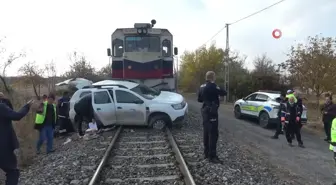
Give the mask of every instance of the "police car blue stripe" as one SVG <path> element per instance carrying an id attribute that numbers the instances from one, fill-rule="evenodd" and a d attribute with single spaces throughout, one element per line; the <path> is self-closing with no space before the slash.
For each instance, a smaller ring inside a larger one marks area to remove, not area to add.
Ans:
<path id="1" fill-rule="evenodd" d="M 264 106 L 264 110 L 265 108 L 269 113 L 272 109 L 272 108 L 268 106 Z"/>

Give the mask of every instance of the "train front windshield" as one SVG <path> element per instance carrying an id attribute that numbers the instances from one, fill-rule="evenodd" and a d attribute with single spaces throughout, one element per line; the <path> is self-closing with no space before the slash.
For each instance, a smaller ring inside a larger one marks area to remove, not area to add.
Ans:
<path id="1" fill-rule="evenodd" d="M 161 52 L 161 48 L 160 47 L 161 43 L 160 42 L 160 38 L 156 36 L 126 36 L 125 39 L 125 51 L 128 52 Z"/>

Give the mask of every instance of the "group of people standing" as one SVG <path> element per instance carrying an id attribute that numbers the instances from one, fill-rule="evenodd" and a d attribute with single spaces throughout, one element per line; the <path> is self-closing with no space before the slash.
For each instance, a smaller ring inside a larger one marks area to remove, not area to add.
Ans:
<path id="1" fill-rule="evenodd" d="M 18 121 L 27 115 L 29 111 L 31 106 L 34 102 L 32 99 L 28 102 L 17 112 L 13 110 L 13 106 L 8 98 L 6 98 L 4 94 L 0 92 L 0 167 L 6 174 L 6 185 L 17 185 L 19 178 L 19 172 L 18 168 L 17 159 L 15 152 L 19 147 L 19 143 L 14 129 L 12 125 L 12 121 Z M 36 112 L 34 128 L 38 131 L 38 137 L 36 145 L 36 150 L 37 154 L 41 154 L 41 148 L 44 142 L 47 141 L 46 151 L 48 154 L 54 152 L 53 141 L 55 132 L 54 132 L 57 122 L 64 125 L 71 125 L 68 115 L 67 106 L 66 104 L 68 103 L 70 99 L 66 91 L 58 102 L 58 107 L 55 101 L 55 94 L 43 95 L 41 102 L 37 108 Z M 59 119 L 60 116 L 64 118 L 70 123 L 64 124 L 64 120 Z"/>
<path id="2" fill-rule="evenodd" d="M 283 133 L 284 132 L 289 146 L 293 146 L 292 141 L 295 137 L 297 139 L 298 145 L 299 147 L 304 148 L 303 142 L 301 137 L 301 133 L 302 123 L 301 117 L 303 110 L 303 108 L 302 99 L 296 96 L 298 95 L 292 90 L 288 90 L 286 96 L 281 95 L 276 101 L 279 103 L 278 120 L 277 128 L 275 134 L 272 138 L 274 139 L 278 139 L 279 135 Z"/>

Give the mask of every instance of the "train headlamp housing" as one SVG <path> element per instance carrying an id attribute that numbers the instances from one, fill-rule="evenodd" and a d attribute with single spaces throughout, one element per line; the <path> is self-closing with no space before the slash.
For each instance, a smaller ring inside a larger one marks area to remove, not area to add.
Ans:
<path id="1" fill-rule="evenodd" d="M 141 35 L 146 35 L 148 32 L 149 31 L 145 28 L 138 28 L 137 31 L 138 34 Z"/>

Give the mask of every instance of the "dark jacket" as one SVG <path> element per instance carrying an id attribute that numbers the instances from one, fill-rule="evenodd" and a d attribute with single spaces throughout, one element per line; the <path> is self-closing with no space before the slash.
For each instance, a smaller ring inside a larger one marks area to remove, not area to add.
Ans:
<path id="1" fill-rule="evenodd" d="M 84 96 L 77 101 L 74 106 L 74 111 L 75 109 L 76 114 L 87 118 L 88 119 L 93 119 L 94 117 L 92 103 L 92 95 L 90 94 L 88 94 Z"/>
<path id="2" fill-rule="evenodd" d="M 226 96 L 227 92 L 219 87 L 215 83 L 207 81 L 205 84 L 201 85 L 198 94 L 198 102 L 203 103 L 203 107 L 207 105 L 209 105 L 216 104 L 218 107 L 219 105 L 219 96 Z"/>
<path id="3" fill-rule="evenodd" d="M 13 150 L 18 148 L 19 146 L 18 140 L 16 134 L 12 125 L 12 121 L 18 121 L 22 119 L 29 111 L 30 106 L 28 104 L 24 106 L 17 112 L 13 111 L 9 106 L 3 103 L 0 103 L 0 152 L 5 151 L 3 150 L 13 151 Z"/>
<path id="4" fill-rule="evenodd" d="M 329 110 L 333 107 L 333 102 L 329 102 L 331 103 L 325 103 L 321 110 L 323 115 L 322 120 L 324 122 L 326 122 L 331 123 L 333 119 L 332 113 L 331 111 L 333 110 Z"/>
<path id="5" fill-rule="evenodd" d="M 284 106 L 282 112 L 286 114 L 285 119 L 286 117 L 286 121 L 292 122 L 296 122 L 296 117 L 297 117 L 301 118 L 302 110 L 303 112 L 302 107 L 302 103 L 301 105 L 297 103 L 289 104 L 291 103 L 287 102 L 285 108 Z"/>
<path id="6" fill-rule="evenodd" d="M 5 98 L 0 98 L 0 103 L 4 103 L 5 104 L 11 109 L 13 109 L 13 107 L 9 99 Z"/>
<path id="7" fill-rule="evenodd" d="M 70 106 L 69 108 L 70 102 L 69 104 L 70 98 L 68 97 L 63 97 L 59 99 L 58 102 L 57 108 L 58 110 L 58 115 L 63 116 L 66 118 L 70 117 L 69 116 L 69 110 Z"/>

